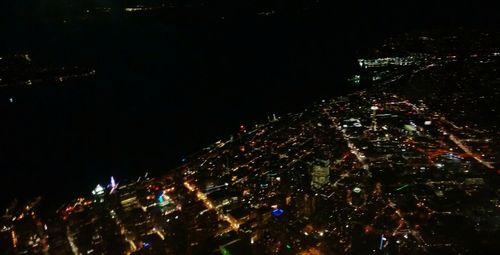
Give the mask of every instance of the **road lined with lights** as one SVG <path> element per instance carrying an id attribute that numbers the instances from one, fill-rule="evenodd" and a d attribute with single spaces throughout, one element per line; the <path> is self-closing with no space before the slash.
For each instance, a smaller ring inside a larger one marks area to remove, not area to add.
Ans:
<path id="1" fill-rule="evenodd" d="M 225 214 L 222 210 L 216 207 L 214 207 L 214 203 L 208 199 L 207 195 L 199 190 L 198 187 L 197 187 L 190 183 L 186 181 L 185 180 L 184 185 L 189 191 L 194 192 L 195 192 L 197 199 L 201 201 L 205 206 L 208 210 L 215 210 L 219 218 L 229 223 L 229 228 L 222 232 L 232 231 L 230 230 L 238 231 L 239 227 L 239 222 L 233 217 L 229 214 Z"/>
<path id="2" fill-rule="evenodd" d="M 453 142 L 460 148 L 469 156 L 473 158 L 478 162 L 486 167 L 490 169 L 494 169 L 495 167 L 489 162 L 484 161 L 481 157 L 478 156 L 474 153 L 471 150 L 467 145 L 463 143 L 461 139 L 449 132 L 447 132 L 449 135 L 449 139 Z M 461 129 L 462 128 L 458 126 L 442 117 L 441 116 L 441 121 L 444 121 L 445 123 L 450 125 L 457 129 Z"/>

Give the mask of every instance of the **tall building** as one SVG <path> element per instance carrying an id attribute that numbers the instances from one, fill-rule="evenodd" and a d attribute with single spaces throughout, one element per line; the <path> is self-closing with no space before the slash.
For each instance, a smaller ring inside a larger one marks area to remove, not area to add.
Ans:
<path id="1" fill-rule="evenodd" d="M 321 160 L 317 159 L 312 165 L 311 177 L 312 176 L 311 186 L 313 190 L 317 190 L 328 183 L 329 183 L 330 175 L 330 170 L 329 172 L 330 165 L 330 161 L 328 160 Z"/>
<path id="2" fill-rule="evenodd" d="M 303 207 L 304 213 L 303 217 L 304 216 L 308 218 L 316 211 L 316 200 L 315 196 L 307 194 L 304 194 L 304 203 Z"/>

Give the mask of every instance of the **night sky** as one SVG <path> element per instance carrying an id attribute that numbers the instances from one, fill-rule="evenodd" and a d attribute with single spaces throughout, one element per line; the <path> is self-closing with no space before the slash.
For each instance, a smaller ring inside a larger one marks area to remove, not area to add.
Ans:
<path id="1" fill-rule="evenodd" d="M 320 99 L 342 95 L 352 90 L 344 81 L 355 71 L 356 57 L 362 55 L 391 35 L 423 29 L 442 29 L 462 27 L 497 30 L 499 19 L 495 8 L 475 1 L 455 1 L 451 3 L 432 1 L 344 1 L 321 1 L 320 5 L 308 11 L 298 11 L 299 1 L 247 1 L 243 6 L 235 3 L 239 1 L 211 1 L 207 8 L 192 12 L 187 9 L 149 16 L 126 17 L 116 13 L 108 17 L 60 24 L 60 16 L 72 14 L 73 9 L 67 9 L 62 0 L 5 1 L 0 4 L 0 56 L 24 52 L 30 53 L 38 65 L 77 65 L 93 67 L 98 72 L 94 80 L 68 83 L 63 86 L 38 87 L 29 89 L 5 88 L 0 91 L 0 206 L 15 197 L 28 198 L 39 194 L 52 197 L 55 204 L 79 194 L 88 193 L 95 184 L 106 182 L 111 174 L 119 178 L 132 178 L 147 171 L 158 175 L 166 173 L 178 165 L 183 157 L 237 131 L 240 124 L 251 125 L 265 120 L 267 115 L 299 110 Z M 256 17 L 253 12 L 262 6 L 273 7 L 282 12 L 269 17 Z M 10 97 L 16 98 L 15 103 L 7 102 Z"/>

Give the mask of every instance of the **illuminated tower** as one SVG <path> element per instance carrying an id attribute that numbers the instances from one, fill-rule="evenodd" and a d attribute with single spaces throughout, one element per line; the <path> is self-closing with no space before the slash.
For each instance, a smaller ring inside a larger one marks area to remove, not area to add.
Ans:
<path id="1" fill-rule="evenodd" d="M 108 187 L 110 188 L 110 194 L 112 194 L 116 189 L 118 185 L 117 184 L 115 181 L 114 177 L 112 176 L 111 175 L 110 182 L 110 183 Z"/>

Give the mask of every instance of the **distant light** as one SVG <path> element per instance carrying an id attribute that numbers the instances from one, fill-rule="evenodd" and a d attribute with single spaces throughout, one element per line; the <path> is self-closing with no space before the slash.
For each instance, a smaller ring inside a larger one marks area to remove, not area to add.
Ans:
<path id="1" fill-rule="evenodd" d="M 362 190 L 358 187 L 356 187 L 352 190 L 356 193 L 360 193 L 361 191 Z"/>
<path id="2" fill-rule="evenodd" d="M 425 120 L 424 125 L 431 125 L 432 123 L 432 121 L 426 121 Z"/>
<path id="3" fill-rule="evenodd" d="M 14 102 L 14 98 L 10 97 L 12 98 L 9 98 L 9 102 L 12 103 Z"/>

